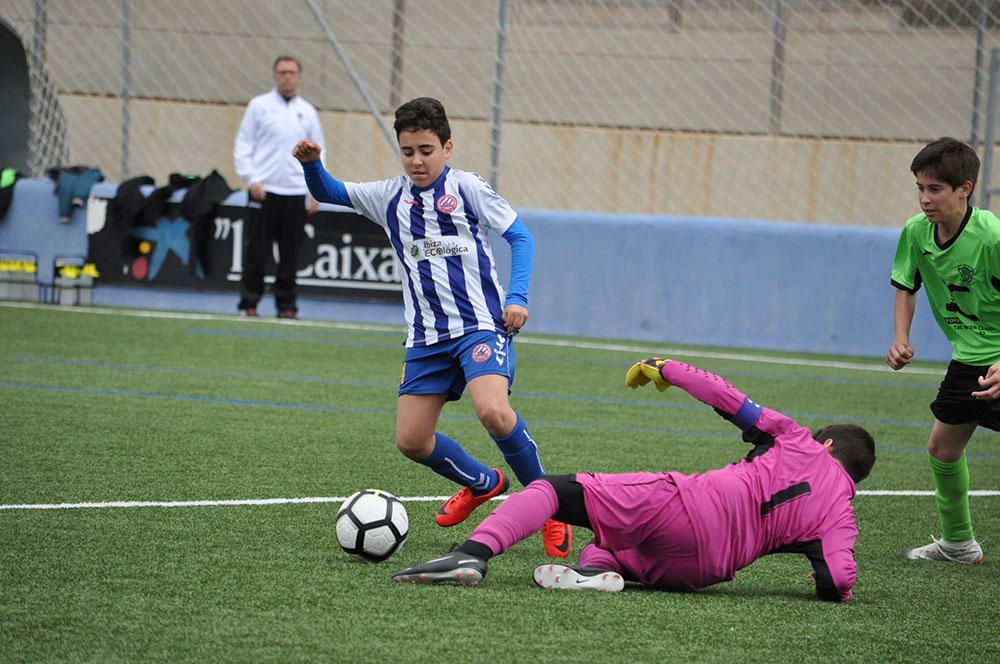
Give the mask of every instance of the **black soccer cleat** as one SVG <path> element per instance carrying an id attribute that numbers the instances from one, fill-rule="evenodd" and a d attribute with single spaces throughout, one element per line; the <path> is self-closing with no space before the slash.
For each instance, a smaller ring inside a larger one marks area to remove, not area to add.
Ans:
<path id="1" fill-rule="evenodd" d="M 465 586 L 478 586 L 486 575 L 488 565 L 486 560 L 456 550 L 422 564 L 399 571 L 393 577 L 393 581 L 397 583 L 436 584 L 443 584 Z"/>

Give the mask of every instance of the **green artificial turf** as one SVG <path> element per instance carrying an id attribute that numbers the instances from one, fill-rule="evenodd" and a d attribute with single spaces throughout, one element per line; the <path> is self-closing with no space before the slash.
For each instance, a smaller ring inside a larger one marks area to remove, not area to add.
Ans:
<path id="1" fill-rule="evenodd" d="M 1000 584 L 1000 496 L 972 498 L 975 530 L 986 551 L 986 563 L 975 567 L 902 561 L 896 554 L 939 533 L 932 496 L 858 495 L 858 581 L 853 602 L 838 606 L 813 599 L 804 556 L 770 556 L 741 571 L 734 581 L 693 593 L 664 593 L 635 588 L 613 595 L 539 590 L 530 578 L 534 565 L 547 561 L 537 534 L 494 561 L 479 588 L 396 586 L 391 573 L 435 556 L 463 539 L 488 510 L 449 530 L 433 525 L 434 497 L 451 494 L 453 486 L 394 450 L 394 412 L 402 355 L 403 330 L 302 322 L 247 321 L 223 316 L 141 316 L 128 312 L 0 305 L 0 662 L 821 662 L 1000 662 L 1000 611 L 994 595 Z M 747 451 L 735 429 L 681 391 L 629 390 L 623 384 L 628 364 L 659 349 L 648 343 L 559 339 L 525 334 L 517 339 L 517 377 L 511 401 L 532 429 L 547 472 L 663 470 L 698 471 L 731 462 Z M 944 365 L 924 363 L 897 374 L 881 369 L 876 359 L 822 358 L 687 347 L 674 356 L 721 374 L 762 404 L 781 410 L 814 429 L 830 422 L 858 421 L 876 435 L 879 462 L 861 490 L 931 490 L 925 447 L 932 399 Z M 340 551 L 333 533 L 338 498 L 370 486 L 403 497 L 412 524 L 407 544 L 381 565 L 357 562 Z M 464 400 L 446 406 L 440 427 L 488 465 L 502 465 L 502 458 Z M 980 430 L 968 447 L 972 489 L 1000 491 L 1000 437 Z M 97 507 L 98 502 L 219 501 L 207 506 Z M 225 501 L 318 498 L 327 502 L 236 505 Z M 90 503 L 73 509 L 24 509 L 11 506 Z M 574 553 L 590 538 L 578 528 Z"/>

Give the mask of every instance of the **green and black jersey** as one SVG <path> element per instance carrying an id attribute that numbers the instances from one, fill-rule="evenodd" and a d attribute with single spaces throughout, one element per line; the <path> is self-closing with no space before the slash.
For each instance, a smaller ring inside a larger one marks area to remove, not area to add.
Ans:
<path id="1" fill-rule="evenodd" d="M 953 346 L 953 359 L 969 364 L 983 366 L 1000 361 L 1000 220 L 992 212 L 971 207 L 958 233 L 946 244 L 939 244 L 935 236 L 935 227 L 923 213 L 909 219 L 902 230 L 892 267 L 891 281 L 895 287 L 915 293 L 924 285 L 934 317 Z"/>

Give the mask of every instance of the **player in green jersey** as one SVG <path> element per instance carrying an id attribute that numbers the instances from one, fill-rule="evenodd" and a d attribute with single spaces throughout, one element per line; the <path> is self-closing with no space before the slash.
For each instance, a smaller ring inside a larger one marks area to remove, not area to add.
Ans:
<path id="1" fill-rule="evenodd" d="M 969 505 L 969 472 L 964 450 L 978 425 L 1000 432 L 1000 308 L 1000 220 L 993 213 L 973 207 L 970 200 L 978 175 L 980 161 L 973 148 L 953 138 L 941 138 L 925 146 L 911 162 L 922 212 L 907 221 L 901 233 L 893 263 L 891 281 L 896 288 L 894 307 L 894 338 L 885 360 L 894 371 L 909 365 L 915 353 L 908 340 L 918 291 L 923 285 L 935 319 L 953 346 L 952 358 L 931 409 L 934 419 L 927 446 L 942 530 L 941 539 L 933 538 L 930 544 L 901 552 L 902 558 L 976 564 L 983 560 L 982 548 L 974 536 Z"/>

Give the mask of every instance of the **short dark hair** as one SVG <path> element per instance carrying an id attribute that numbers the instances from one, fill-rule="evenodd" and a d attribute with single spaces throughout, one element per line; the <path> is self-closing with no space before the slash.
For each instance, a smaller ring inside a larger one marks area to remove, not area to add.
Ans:
<path id="1" fill-rule="evenodd" d="M 910 169 L 914 175 L 925 174 L 930 177 L 948 183 L 953 189 L 957 189 L 966 181 L 971 181 L 974 190 L 980 167 L 980 160 L 974 149 L 960 140 L 949 137 L 942 137 L 930 143 L 920 150 L 911 163 Z"/>
<path id="2" fill-rule="evenodd" d="M 302 71 L 302 66 L 300 61 L 296 57 L 289 55 L 279 55 L 275 60 L 272 67 L 272 71 L 276 72 L 279 63 L 283 61 L 291 61 L 295 62 L 297 66 L 300 74 Z"/>
<path id="3" fill-rule="evenodd" d="M 442 103 L 437 99 L 426 97 L 420 97 L 405 103 L 396 110 L 394 128 L 398 138 L 399 134 L 404 131 L 430 130 L 437 135 L 443 145 L 449 140 L 451 135 L 449 122 Z"/>
<path id="4" fill-rule="evenodd" d="M 875 443 L 873 438 L 863 427 L 852 424 L 836 424 L 823 427 L 813 435 L 816 440 L 823 443 L 828 439 L 832 439 L 833 443 L 830 454 L 839 461 L 851 477 L 858 484 L 868 476 L 875 462 Z"/>

